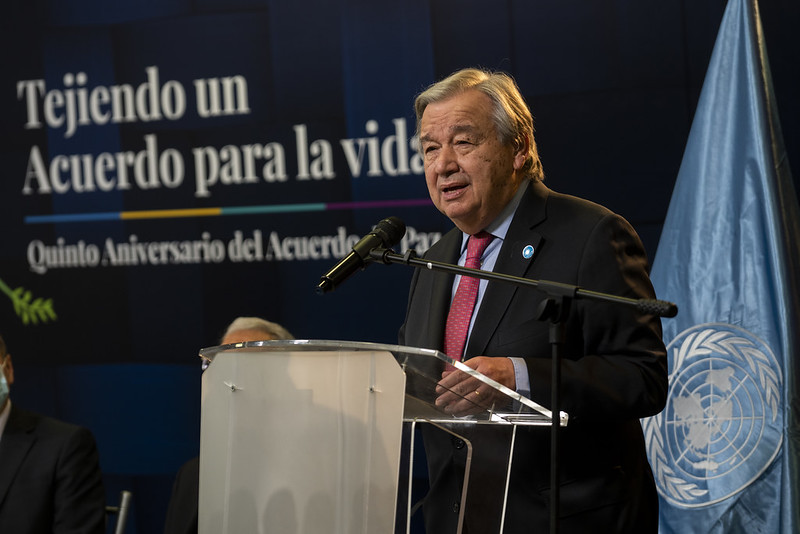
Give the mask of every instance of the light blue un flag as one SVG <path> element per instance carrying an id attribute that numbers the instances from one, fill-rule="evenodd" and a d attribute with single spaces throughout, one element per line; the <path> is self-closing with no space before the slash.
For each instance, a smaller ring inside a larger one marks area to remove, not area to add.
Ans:
<path id="1" fill-rule="evenodd" d="M 710 62 L 654 262 L 652 277 L 658 297 L 679 304 L 678 317 L 662 321 L 669 355 L 670 389 L 666 408 L 660 415 L 642 421 L 650 460 L 660 496 L 660 530 L 662 534 L 715 533 L 767 534 L 800 532 L 799 457 L 800 401 L 798 395 L 800 348 L 800 213 L 781 136 L 756 0 L 729 0 Z"/>

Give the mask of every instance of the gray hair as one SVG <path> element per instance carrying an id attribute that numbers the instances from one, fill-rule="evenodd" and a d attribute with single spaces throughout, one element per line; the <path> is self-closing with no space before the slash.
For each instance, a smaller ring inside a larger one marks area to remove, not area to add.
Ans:
<path id="1" fill-rule="evenodd" d="M 238 317 L 231 322 L 222 337 L 223 339 L 233 332 L 244 330 L 255 330 L 263 332 L 268 335 L 273 339 L 278 340 L 287 340 L 294 339 L 294 336 L 285 328 L 279 324 L 262 319 L 258 317 Z"/>
<path id="2" fill-rule="evenodd" d="M 439 102 L 469 90 L 477 90 L 488 96 L 492 102 L 493 120 L 501 142 L 517 147 L 522 146 L 527 138 L 529 148 L 522 170 L 529 179 L 541 182 L 545 177 L 534 138 L 533 118 L 529 108 L 513 78 L 508 74 L 472 68 L 468 68 L 456 72 L 444 79 L 431 85 L 416 97 L 414 105 L 416 114 L 416 136 L 420 136 L 420 123 L 424 110 L 429 104 Z"/>

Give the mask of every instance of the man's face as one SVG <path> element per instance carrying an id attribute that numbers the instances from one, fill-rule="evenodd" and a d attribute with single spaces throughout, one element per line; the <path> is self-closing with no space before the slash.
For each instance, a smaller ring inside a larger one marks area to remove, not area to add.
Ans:
<path id="1" fill-rule="evenodd" d="M 515 147 L 501 144 L 491 116 L 491 101 L 488 96 L 476 90 L 469 90 L 442 101 L 430 104 L 424 110 L 420 123 L 420 144 L 423 155 L 426 180 L 430 196 L 437 208 L 455 223 L 458 228 L 469 234 L 475 234 L 492 222 L 512 198 L 524 178 L 520 171 L 525 160 L 525 147 Z"/>

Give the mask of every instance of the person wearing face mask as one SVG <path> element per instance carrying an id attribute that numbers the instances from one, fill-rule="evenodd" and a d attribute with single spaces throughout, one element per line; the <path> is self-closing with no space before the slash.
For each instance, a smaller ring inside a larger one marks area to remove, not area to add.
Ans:
<path id="1" fill-rule="evenodd" d="M 105 533 L 105 493 L 102 481 L 98 452 L 93 435 L 88 429 L 23 410 L 12 403 L 9 397 L 9 390 L 14 381 L 14 368 L 4 340 L 0 336 L 0 534 L 65 534 L 69 533 L 100 534 Z"/>

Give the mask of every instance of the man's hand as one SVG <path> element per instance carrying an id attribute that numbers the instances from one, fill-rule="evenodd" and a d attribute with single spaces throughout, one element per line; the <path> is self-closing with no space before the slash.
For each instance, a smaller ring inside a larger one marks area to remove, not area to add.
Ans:
<path id="1" fill-rule="evenodd" d="M 456 370 L 447 370 L 442 373 L 442 378 L 437 385 L 436 389 L 437 397 L 435 403 L 438 408 L 449 414 L 460 416 L 478 413 L 485 410 L 502 401 L 503 396 L 479 380 L 466 373 Z M 514 366 L 510 359 L 505 357 L 494 357 L 478 356 L 462 362 L 467 366 L 513 390 L 516 386 Z"/>

